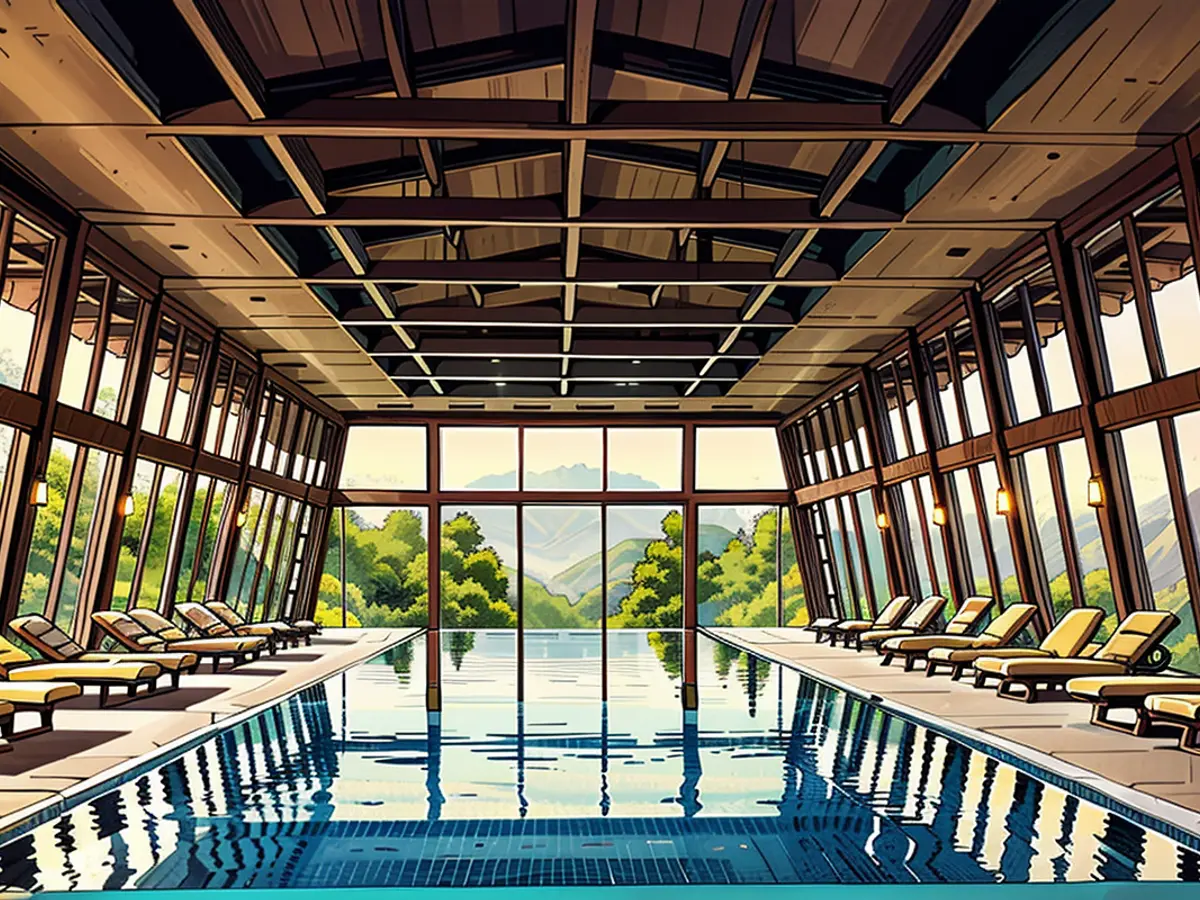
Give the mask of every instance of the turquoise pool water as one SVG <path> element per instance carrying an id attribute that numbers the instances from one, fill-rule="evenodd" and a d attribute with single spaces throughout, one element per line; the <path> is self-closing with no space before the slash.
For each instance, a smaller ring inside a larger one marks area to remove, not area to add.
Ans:
<path id="1" fill-rule="evenodd" d="M 608 702 L 603 704 L 600 633 L 544 632 L 526 634 L 525 700 L 517 703 L 515 633 L 442 634 L 444 710 L 439 722 L 424 712 L 425 637 L 419 638 L 283 702 L 0 847 L 0 887 L 47 891 L 258 888 L 319 889 L 451 886 L 581 888 L 589 886 L 1115 882 L 1200 880 L 1200 855 L 1194 848 L 912 723 L 719 643 L 700 638 L 699 714 L 687 718 L 679 708 L 679 636 L 614 631 L 608 638 Z"/>

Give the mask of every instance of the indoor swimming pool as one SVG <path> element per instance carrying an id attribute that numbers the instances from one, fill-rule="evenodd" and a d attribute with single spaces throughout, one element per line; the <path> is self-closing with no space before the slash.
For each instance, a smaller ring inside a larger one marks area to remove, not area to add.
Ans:
<path id="1" fill-rule="evenodd" d="M 284 701 L 0 846 L 0 887 L 30 891 L 530 886 L 1059 882 L 1200 880 L 1200 851 L 914 723 L 707 638 L 699 638 L 699 712 L 685 717 L 679 700 L 680 635 L 611 630 L 604 660 L 598 632 L 526 632 L 524 649 L 523 702 L 519 704 L 515 632 L 442 632 L 444 712 L 432 721 L 425 711 L 426 637 L 417 638 Z"/>

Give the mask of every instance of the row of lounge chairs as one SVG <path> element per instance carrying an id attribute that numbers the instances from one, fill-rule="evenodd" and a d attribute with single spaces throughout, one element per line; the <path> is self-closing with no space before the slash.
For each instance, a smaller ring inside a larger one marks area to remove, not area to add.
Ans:
<path id="1" fill-rule="evenodd" d="M 169 678 L 169 691 L 179 687 L 182 674 L 195 672 L 203 660 L 209 660 L 215 673 L 224 660 L 234 666 L 259 659 L 263 652 L 274 653 L 284 646 L 309 642 L 321 629 L 312 621 L 248 623 L 229 605 L 217 602 L 179 604 L 175 609 L 195 635 L 189 634 L 152 609 L 94 612 L 92 620 L 122 650 L 90 652 L 43 615 L 26 615 L 12 621 L 9 628 L 23 641 L 41 655 L 40 660 L 7 639 L 0 637 L 0 752 L 12 749 L 9 740 L 51 731 L 54 709 L 62 702 L 80 696 L 86 686 L 98 688 L 100 706 L 109 706 L 111 691 L 123 689 L 131 700 L 140 690 L 155 691 L 162 676 Z M 41 725 L 16 733 L 14 723 L 17 712 L 37 712 Z"/>
<path id="2" fill-rule="evenodd" d="M 1101 608 L 1083 607 L 1066 612 L 1037 646 L 1017 646 L 1017 640 L 1034 619 L 1036 606 L 1025 603 L 1011 604 L 979 631 L 974 632 L 993 606 L 992 598 L 968 597 L 940 633 L 932 631 L 944 611 L 946 600 L 936 594 L 915 603 L 907 596 L 894 597 L 873 620 L 820 618 L 805 627 L 816 634 L 816 641 L 863 650 L 874 648 L 886 666 L 899 657 L 910 672 L 923 660 L 928 678 L 946 669 L 955 681 L 972 669 L 974 687 L 983 687 L 996 680 L 998 696 L 1035 703 L 1043 690 L 1058 689 L 1093 706 L 1092 723 L 1140 736 L 1158 732 L 1163 727 L 1182 732 L 1179 747 L 1200 754 L 1200 679 L 1164 674 L 1170 657 L 1161 642 L 1180 620 L 1170 612 L 1145 610 L 1128 614 L 1103 642 L 1093 641 L 1107 614 Z M 1111 717 L 1112 710 L 1133 710 L 1132 722 Z"/>

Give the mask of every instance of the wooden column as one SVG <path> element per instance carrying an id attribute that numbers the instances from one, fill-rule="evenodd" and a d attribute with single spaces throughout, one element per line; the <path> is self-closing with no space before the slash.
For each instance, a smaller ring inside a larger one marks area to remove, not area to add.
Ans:
<path id="1" fill-rule="evenodd" d="M 984 303 L 978 291 L 972 289 L 966 292 L 966 307 L 973 339 L 987 414 L 990 422 L 993 441 L 993 453 L 1000 486 L 1007 492 L 1012 501 L 1012 510 L 1006 518 L 1018 585 L 1022 598 L 1032 598 L 1038 603 L 1043 625 L 1047 630 L 1054 623 L 1048 593 L 1043 591 L 1030 563 L 1030 546 L 1016 500 L 1018 493 L 1012 456 L 1008 449 L 1006 430 L 1008 423 L 1001 384 L 1002 376 L 997 355 L 998 341 L 994 339 L 988 326 Z M 994 504 L 995 498 L 983 497 L 984 504 Z M 990 507 L 984 507 L 983 514 L 990 516 Z M 981 522 L 981 528 L 987 528 L 987 522 Z"/>
<path id="2" fill-rule="evenodd" d="M 322 525 L 313 546 L 315 553 L 312 565 L 314 571 L 310 581 L 307 598 L 302 601 L 297 597 L 297 610 L 303 610 L 303 615 L 297 613 L 298 617 L 311 619 L 315 614 L 320 587 L 320 569 L 328 552 L 330 526 L 335 515 L 341 515 L 334 504 L 348 436 L 348 427 L 339 428 L 340 437 L 332 443 L 327 471 L 328 483 L 330 487 L 322 518 Z M 342 567 L 339 576 L 343 591 L 343 610 L 345 610 L 345 591 L 344 546 L 340 553 L 342 560 Z M 318 447 L 313 450 L 319 467 L 319 455 L 322 449 Z M 327 421 L 324 427 L 327 430 L 335 426 Z"/>
<path id="3" fill-rule="evenodd" d="M 1100 476 L 1107 496 L 1112 497 L 1115 474 L 1108 439 L 1099 426 L 1096 414 L 1096 403 L 1102 398 L 1104 384 L 1099 356 L 1100 344 L 1084 285 L 1082 262 L 1066 241 L 1058 225 L 1046 232 L 1046 240 L 1057 286 L 1063 302 L 1064 320 L 1082 406 L 1082 424 L 1092 474 Z M 1109 570 L 1116 612 L 1123 617 L 1136 608 L 1134 576 L 1137 560 L 1133 555 L 1134 535 L 1126 532 L 1115 503 L 1107 502 L 1096 513 Z M 1081 515 L 1083 510 L 1072 510 L 1073 515 Z"/>
<path id="4" fill-rule="evenodd" d="M 887 514 L 890 527 L 883 530 L 883 541 L 890 592 L 892 596 L 912 594 L 914 587 L 909 585 L 905 567 L 902 563 L 903 553 L 897 532 L 897 518 L 891 502 L 889 493 L 883 485 L 884 445 L 880 431 L 886 424 L 886 415 L 883 411 L 871 380 L 873 376 L 869 367 L 864 366 L 860 371 L 861 403 L 875 484 L 872 490 L 876 511 Z M 879 527 L 873 522 L 868 527 Z"/>
<path id="5" fill-rule="evenodd" d="M 945 508 L 949 517 L 945 479 L 938 466 L 936 449 L 938 441 L 933 424 L 932 398 L 927 370 L 922 349 L 914 329 L 909 329 L 907 342 L 919 419 L 924 436 L 933 505 Z M 957 529 L 952 527 L 948 517 L 947 526 L 942 526 L 942 543 L 946 552 L 943 562 L 947 565 L 951 599 L 956 609 L 960 607 L 965 597 L 961 565 L 961 557 Z M 926 518 L 925 527 L 931 529 L 940 527 L 932 523 L 932 509 L 925 511 Z M 933 553 L 932 540 L 929 552 Z"/>
<path id="6" fill-rule="evenodd" d="M 15 617 L 20 605 L 21 590 L 38 509 L 31 501 L 33 487 L 38 478 L 44 478 L 52 444 L 54 411 L 62 375 L 75 299 L 79 291 L 90 223 L 79 218 L 64 236 L 55 238 L 51 259 L 44 275 L 36 328 L 32 340 L 26 383 L 42 404 L 42 415 L 25 440 L 24 465 L 9 473 L 14 479 L 15 501 L 11 507 L 14 513 L 3 571 L 3 625 Z M 11 215 L 4 230 L 12 227 Z"/>
<path id="7" fill-rule="evenodd" d="M 681 699 L 684 711 L 695 711 L 698 707 L 697 676 L 697 643 L 698 609 L 697 571 L 698 565 L 698 517 L 699 507 L 695 495 L 696 425 L 688 423 L 684 430 L 683 459 L 683 485 L 685 496 L 683 544 L 681 556 L 682 567 L 683 659 L 683 679 L 681 689 Z"/>
<path id="8" fill-rule="evenodd" d="M 428 508 L 427 549 L 428 609 L 426 644 L 426 704 L 428 713 L 440 713 L 442 706 L 440 677 L 441 667 L 440 642 L 440 548 L 441 514 L 440 504 L 435 499 Z M 440 489 L 440 433 L 438 424 L 429 424 L 427 432 L 427 487 L 432 493 Z"/>

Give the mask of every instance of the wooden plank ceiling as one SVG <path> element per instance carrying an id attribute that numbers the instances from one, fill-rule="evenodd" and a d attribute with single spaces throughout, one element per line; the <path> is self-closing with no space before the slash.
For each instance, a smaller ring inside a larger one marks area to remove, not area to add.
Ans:
<path id="1" fill-rule="evenodd" d="M 787 412 L 946 303 L 1047 227 L 1200 119 L 1200 4 L 1135 0 L 709 0 L 175 0 L 153 4 L 29 0 L 0 8 L 0 149 L 163 275 L 167 289 L 344 410 L 482 408 L 749 409 Z"/>

